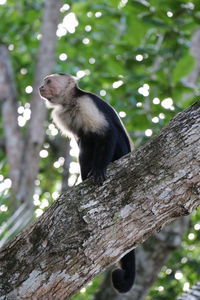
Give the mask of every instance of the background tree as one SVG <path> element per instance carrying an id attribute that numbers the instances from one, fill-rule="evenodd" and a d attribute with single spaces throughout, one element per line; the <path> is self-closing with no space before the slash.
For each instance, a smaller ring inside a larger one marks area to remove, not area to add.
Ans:
<path id="1" fill-rule="evenodd" d="M 72 1 L 64 2 L 59 11 L 59 1 L 24 1 L 0 0 L 1 25 L 0 30 L 1 52 L 6 56 L 7 68 L 10 80 L 6 80 L 7 87 L 6 98 L 3 96 L 2 89 L 5 85 L 5 71 L 1 63 L 0 73 L 1 107 L 2 111 L 0 123 L 0 152 L 1 164 L 0 187 L 1 233 L 3 243 L 30 220 L 34 206 L 35 216 L 39 216 L 47 206 L 56 199 L 61 189 L 62 174 L 64 169 L 63 189 L 77 181 L 78 168 L 75 156 L 76 150 L 72 143 L 69 150 L 69 142 L 60 137 L 54 125 L 45 121 L 45 109 L 37 94 L 37 87 L 41 78 L 52 70 L 56 72 L 67 72 L 81 78 L 81 87 L 101 95 L 118 110 L 137 147 L 153 135 L 177 113 L 197 99 L 199 95 L 199 66 L 198 57 L 192 49 L 195 60 L 190 54 L 191 41 L 198 41 L 198 36 L 192 37 L 200 22 L 198 1 L 179 1 L 166 0 L 160 6 L 160 1 L 102 1 Z M 177 295 L 197 281 L 199 271 L 198 267 L 199 261 L 199 214 L 193 215 L 189 230 L 180 249 L 173 257 L 168 266 L 164 266 L 159 276 L 159 280 L 153 288 L 149 297 L 160 299 Z M 94 288 L 98 284 L 98 280 L 86 290 L 88 294 L 82 293 L 77 296 L 79 300 L 94 293 Z M 191 72 L 195 78 L 190 85 L 185 79 Z M 7 111 L 11 111 L 14 121 L 10 122 Z M 13 128 L 12 138 L 8 138 L 8 131 Z M 55 39 L 56 35 L 58 40 L 55 49 Z M 13 72 L 10 66 L 10 58 L 13 66 Z M 52 27 L 46 30 L 45 24 Z M 54 65 L 53 57 L 57 58 Z M 8 48 L 9 54 L 5 54 Z"/>

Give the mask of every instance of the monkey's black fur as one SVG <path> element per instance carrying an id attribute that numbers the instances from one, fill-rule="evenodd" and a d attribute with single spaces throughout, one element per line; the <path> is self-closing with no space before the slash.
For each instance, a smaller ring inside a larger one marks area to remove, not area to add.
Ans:
<path id="1" fill-rule="evenodd" d="M 97 96 L 91 93 L 83 91 L 78 88 L 76 88 L 77 97 L 80 97 L 84 95 L 90 97 L 93 101 L 99 110 L 104 116 L 109 125 L 107 129 L 99 133 L 95 133 L 89 132 L 87 134 L 81 130 L 78 133 L 78 142 L 80 150 L 79 162 L 80 162 L 81 173 L 82 181 L 89 177 L 92 176 L 96 184 L 102 183 L 105 178 L 106 169 L 109 163 L 114 161 L 118 159 L 126 154 L 131 151 L 130 143 L 127 135 L 116 113 L 113 108 Z"/>
<path id="2" fill-rule="evenodd" d="M 75 97 L 87 96 L 91 98 L 99 110 L 104 116 L 109 126 L 100 133 L 85 133 L 82 129 L 78 133 L 78 142 L 80 150 L 79 159 L 82 180 L 92 177 L 96 184 L 100 184 L 106 179 L 106 171 L 108 164 L 120 158 L 130 152 L 131 148 L 129 139 L 122 124 L 113 108 L 97 96 L 91 93 L 83 91 L 76 86 Z M 114 270 L 112 274 L 112 280 L 114 288 L 121 293 L 125 293 L 130 290 L 134 282 L 135 276 L 135 253 L 133 249 L 120 260 L 121 269 Z"/>
<path id="3" fill-rule="evenodd" d="M 112 272 L 112 282 L 115 289 L 120 293 L 124 293 L 128 292 L 131 288 L 134 282 L 135 278 L 135 250 L 132 250 L 124 256 L 120 261 L 120 265 L 121 269 L 117 269 Z"/>

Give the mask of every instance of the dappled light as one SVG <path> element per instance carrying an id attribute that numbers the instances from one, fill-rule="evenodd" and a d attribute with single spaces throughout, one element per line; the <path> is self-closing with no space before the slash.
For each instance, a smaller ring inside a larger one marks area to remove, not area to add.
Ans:
<path id="1" fill-rule="evenodd" d="M 150 129 L 146 129 L 145 131 L 145 135 L 148 137 L 150 137 L 152 134 L 154 132 Z"/>
<path id="2" fill-rule="evenodd" d="M 0 5 L 4 5 L 7 1 L 8 0 L 0 0 Z"/>
<path id="3" fill-rule="evenodd" d="M 76 28 L 79 24 L 75 14 L 71 12 L 72 13 L 68 13 L 63 19 L 62 24 L 61 22 L 58 26 L 58 29 L 56 33 L 58 37 L 61 37 L 67 34 L 68 32 L 72 34 L 76 32 L 75 31 Z M 61 11 L 65 11 L 62 6 Z"/>
<path id="4" fill-rule="evenodd" d="M 67 60 L 67 56 L 68 57 L 66 53 L 62 53 L 59 55 L 59 59 L 62 61 L 63 61 Z"/>
<path id="5" fill-rule="evenodd" d="M 112 85 L 113 88 L 116 89 L 123 85 L 123 81 L 121 80 L 114 82 Z"/>

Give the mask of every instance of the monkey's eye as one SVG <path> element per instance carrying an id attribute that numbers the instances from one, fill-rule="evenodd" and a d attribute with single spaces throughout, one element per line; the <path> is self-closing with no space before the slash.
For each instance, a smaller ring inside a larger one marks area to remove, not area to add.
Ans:
<path id="1" fill-rule="evenodd" d="M 51 80 L 49 78 L 46 83 L 49 84 L 51 83 Z"/>

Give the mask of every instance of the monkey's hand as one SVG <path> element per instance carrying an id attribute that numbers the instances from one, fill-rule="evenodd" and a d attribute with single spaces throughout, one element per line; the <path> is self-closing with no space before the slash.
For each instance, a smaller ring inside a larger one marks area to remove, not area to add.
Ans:
<path id="1" fill-rule="evenodd" d="M 94 183 L 94 184 L 98 185 L 102 185 L 103 183 L 106 179 L 106 170 L 104 169 L 99 169 L 97 170 L 93 169 L 89 172 L 88 177 L 88 178 L 92 178 L 92 179 Z"/>

